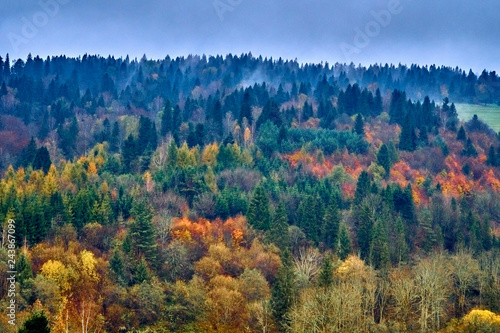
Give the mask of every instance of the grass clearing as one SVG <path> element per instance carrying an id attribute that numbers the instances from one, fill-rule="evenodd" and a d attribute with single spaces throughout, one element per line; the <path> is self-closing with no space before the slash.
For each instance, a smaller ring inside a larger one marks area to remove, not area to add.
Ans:
<path id="1" fill-rule="evenodd" d="M 473 118 L 476 113 L 480 120 L 481 120 L 487 124 L 496 132 L 500 132 L 500 106 L 493 104 L 484 105 L 468 104 L 456 104 L 457 113 L 461 121 L 468 121 Z"/>

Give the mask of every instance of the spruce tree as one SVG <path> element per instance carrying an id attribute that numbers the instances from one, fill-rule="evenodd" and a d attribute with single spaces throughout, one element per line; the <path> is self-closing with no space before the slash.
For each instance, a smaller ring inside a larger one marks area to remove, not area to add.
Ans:
<path id="1" fill-rule="evenodd" d="M 386 145 L 384 143 L 379 150 L 377 154 L 377 163 L 383 167 L 386 172 L 387 177 L 390 173 L 391 165 L 390 155 L 389 157 L 389 151 Z"/>
<path id="2" fill-rule="evenodd" d="M 487 164 L 491 166 L 498 166 L 497 158 L 494 146 L 492 144 L 489 149 L 487 161 Z"/>
<path id="3" fill-rule="evenodd" d="M 364 131 L 364 124 L 363 117 L 360 115 L 362 114 L 357 114 L 356 118 L 355 119 L 354 132 L 359 135 L 362 136 L 364 136 L 365 132 Z"/>
<path id="4" fill-rule="evenodd" d="M 357 233 L 357 237 L 360 254 L 361 258 L 364 260 L 368 259 L 370 251 L 370 246 L 372 238 L 372 233 L 374 221 L 374 217 L 370 207 L 365 203 L 360 209 L 356 211 Z"/>
<path id="5" fill-rule="evenodd" d="M 323 220 L 322 231 L 322 235 L 321 239 L 329 249 L 334 249 L 337 243 L 339 231 L 340 220 L 340 216 L 338 206 L 336 200 L 331 200 L 331 201 L 325 212 Z"/>
<path id="6" fill-rule="evenodd" d="M 270 302 L 273 316 L 275 320 L 276 325 L 281 332 L 286 332 L 290 323 L 289 318 L 286 316 L 293 305 L 296 293 L 295 276 L 292 258 L 289 250 L 285 250 L 282 255 L 282 265 L 278 270 L 276 277 L 276 281 L 272 289 Z"/>
<path id="7" fill-rule="evenodd" d="M 371 243 L 370 252 L 370 262 L 374 269 L 385 271 L 389 270 L 390 262 L 390 256 L 388 238 L 386 223 L 384 218 L 377 220 L 373 229 L 373 235 Z"/>
<path id="8" fill-rule="evenodd" d="M 416 149 L 416 139 L 415 130 L 409 114 L 405 117 L 405 119 L 403 123 L 401 132 L 400 136 L 399 149 L 412 152 Z"/>
<path id="9" fill-rule="evenodd" d="M 351 240 L 347 228 L 346 224 L 343 222 L 341 222 L 339 230 L 339 238 L 337 246 L 337 253 L 338 257 L 342 260 L 344 260 L 351 254 L 352 250 Z"/>
<path id="10" fill-rule="evenodd" d="M 43 147 L 39 148 L 37 152 L 33 161 L 33 169 L 37 170 L 42 169 L 46 174 L 49 170 L 52 162 L 51 163 L 50 155 L 47 148 L 43 146 Z"/>
<path id="11" fill-rule="evenodd" d="M 271 223 L 269 231 L 269 238 L 271 242 L 272 242 L 282 250 L 286 249 L 290 246 L 290 242 L 288 234 L 288 220 L 285 207 L 283 203 L 280 203 L 277 208 Z"/>
<path id="12" fill-rule="evenodd" d="M 31 137 L 31 139 L 27 147 L 23 150 L 20 161 L 20 165 L 24 167 L 27 167 L 33 164 L 33 162 L 37 153 L 37 149 L 36 144 L 34 137 Z"/>
<path id="13" fill-rule="evenodd" d="M 152 214 L 151 207 L 143 200 L 135 202 L 132 208 L 131 212 L 134 219 L 130 226 L 130 234 L 134 251 L 137 258 L 143 256 L 152 267 L 155 267 L 157 259 L 157 247 L 155 231 L 152 222 Z"/>
<path id="14" fill-rule="evenodd" d="M 371 183 L 369 175 L 366 171 L 363 170 L 360 175 L 357 182 L 357 185 L 355 193 L 354 202 L 355 205 L 359 205 L 364 198 L 370 193 L 371 185 Z"/>
<path id="15" fill-rule="evenodd" d="M 172 131 L 173 126 L 172 125 L 173 120 L 172 119 L 172 109 L 169 99 L 168 101 L 167 99 L 166 104 L 161 117 L 161 128 L 160 133 L 163 138 L 167 133 Z"/>
<path id="16" fill-rule="evenodd" d="M 327 254 L 324 259 L 321 268 L 320 273 L 318 279 L 318 285 L 321 287 L 326 288 L 330 287 L 333 283 L 333 266 L 331 257 Z"/>
<path id="17" fill-rule="evenodd" d="M 28 319 L 24 322 L 22 327 L 19 329 L 18 333 L 50 333 L 50 328 L 48 319 L 44 312 L 36 312 L 32 313 Z"/>
<path id="18" fill-rule="evenodd" d="M 457 138 L 456 138 L 457 140 L 465 142 L 466 140 L 467 139 L 465 130 L 463 126 L 461 126 L 457 134 Z"/>
<path id="19" fill-rule="evenodd" d="M 260 185 L 255 188 L 254 194 L 250 202 L 247 214 L 247 219 L 250 225 L 257 229 L 265 231 L 269 229 L 271 218 L 269 203 L 269 199 L 262 185 Z"/>

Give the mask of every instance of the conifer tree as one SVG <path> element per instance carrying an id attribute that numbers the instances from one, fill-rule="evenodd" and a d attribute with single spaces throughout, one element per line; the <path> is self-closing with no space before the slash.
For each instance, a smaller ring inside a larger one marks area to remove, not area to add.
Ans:
<path id="1" fill-rule="evenodd" d="M 390 172 L 391 166 L 391 162 L 389 154 L 389 150 L 385 144 L 383 144 L 379 150 L 377 154 L 377 160 L 378 164 L 382 166 L 386 172 L 386 176 L 388 176 Z"/>
<path id="2" fill-rule="evenodd" d="M 362 114 L 357 114 L 356 118 L 355 119 L 354 132 L 359 135 L 362 136 L 364 136 L 365 132 L 364 131 L 364 124 L 363 117 L 360 115 Z"/>
<path id="3" fill-rule="evenodd" d="M 161 121 L 161 129 L 160 133 L 163 138 L 167 133 L 172 131 L 173 126 L 172 125 L 173 122 L 172 117 L 172 108 L 169 100 L 167 100 L 166 103 L 165 107 L 162 114 Z"/>
<path id="4" fill-rule="evenodd" d="M 400 136 L 399 149 L 401 150 L 410 151 L 410 152 L 415 150 L 416 148 L 416 139 L 415 130 L 409 114 L 405 117 L 405 119 L 403 123 L 401 132 Z"/>
<path id="5" fill-rule="evenodd" d="M 331 201 L 325 212 L 323 220 L 322 231 L 322 235 L 321 239 L 329 249 L 334 249 L 337 244 L 339 232 L 340 216 L 338 206 L 336 200 L 331 200 Z"/>
<path id="6" fill-rule="evenodd" d="M 36 312 L 32 313 L 30 317 L 24 322 L 22 327 L 19 329 L 18 333 L 50 333 L 50 328 L 48 319 L 44 312 Z"/>
<path id="7" fill-rule="evenodd" d="M 324 259 L 321 268 L 320 273 L 318 279 L 318 285 L 321 287 L 326 288 L 330 287 L 333 283 L 333 266 L 331 256 L 327 254 Z"/>
<path id="8" fill-rule="evenodd" d="M 339 230 L 339 238 L 337 246 L 337 253 L 338 257 L 342 260 L 344 260 L 351 254 L 352 250 L 351 240 L 347 228 L 346 224 L 343 222 L 341 222 Z"/>
<path id="9" fill-rule="evenodd" d="M 456 138 L 457 140 L 465 142 L 466 140 L 467 139 L 465 130 L 463 126 L 461 126 L 457 134 L 457 138 Z"/>
<path id="10" fill-rule="evenodd" d="M 487 161 L 487 164 L 491 166 L 498 166 L 497 156 L 495 150 L 494 146 L 492 144 L 489 149 Z"/>
<path id="11" fill-rule="evenodd" d="M 372 238 L 372 233 L 374 221 L 374 217 L 370 207 L 366 203 L 356 212 L 357 232 L 357 236 L 358 244 L 360 252 L 360 257 L 364 260 L 368 259 L 370 251 L 370 246 Z"/>
<path id="12" fill-rule="evenodd" d="M 285 250 L 282 255 L 282 265 L 278 270 L 276 277 L 276 281 L 272 289 L 270 302 L 271 304 L 272 313 L 278 328 L 282 332 L 286 332 L 289 325 L 289 320 L 287 314 L 293 305 L 296 293 L 295 276 L 292 258 L 289 250 Z"/>
<path id="13" fill-rule="evenodd" d="M 387 271 L 390 265 L 390 256 L 386 223 L 384 218 L 377 220 L 373 229 L 373 235 L 371 243 L 370 252 L 370 262 L 373 267 L 378 270 Z"/>
<path id="14" fill-rule="evenodd" d="M 355 193 L 354 202 L 355 205 L 359 205 L 364 198 L 370 193 L 371 185 L 371 183 L 369 175 L 365 170 L 363 170 L 360 175 L 357 182 L 357 185 Z"/>
<path id="15" fill-rule="evenodd" d="M 247 216 L 248 221 L 250 225 L 257 229 L 265 231 L 269 229 L 271 219 L 269 203 L 269 199 L 262 185 L 260 185 L 255 188 L 254 194 L 249 205 Z"/>
<path id="16" fill-rule="evenodd" d="M 140 257 L 143 256 L 152 267 L 155 267 L 157 258 L 157 248 L 155 231 L 152 222 L 152 216 L 151 207 L 143 200 L 134 203 L 131 212 L 134 219 L 130 226 L 130 233 L 132 244 L 136 257 Z"/>
<path id="17" fill-rule="evenodd" d="M 39 148 L 37 152 L 33 161 L 33 168 L 36 170 L 40 169 L 44 171 L 46 174 L 49 170 L 52 162 L 51 161 L 49 153 L 47 148 L 43 146 L 43 147 Z"/>
<path id="18" fill-rule="evenodd" d="M 271 242 L 272 242 L 282 250 L 284 250 L 289 247 L 290 243 L 288 232 L 288 220 L 285 207 L 283 203 L 280 203 L 277 208 L 271 223 L 269 231 L 269 238 Z"/>

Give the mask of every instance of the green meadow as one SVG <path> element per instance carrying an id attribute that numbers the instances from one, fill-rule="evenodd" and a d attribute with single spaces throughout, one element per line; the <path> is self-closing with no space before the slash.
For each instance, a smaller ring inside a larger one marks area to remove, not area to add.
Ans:
<path id="1" fill-rule="evenodd" d="M 468 104 L 456 104 L 456 107 L 459 118 L 463 121 L 467 121 L 471 119 L 476 113 L 479 118 L 486 123 L 496 132 L 500 132 L 500 106 L 493 104 L 484 105 Z"/>

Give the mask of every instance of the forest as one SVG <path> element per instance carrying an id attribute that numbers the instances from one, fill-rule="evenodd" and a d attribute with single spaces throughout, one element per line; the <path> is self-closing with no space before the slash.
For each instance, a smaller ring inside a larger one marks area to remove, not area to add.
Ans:
<path id="1" fill-rule="evenodd" d="M 204 332 L 500 332 L 500 136 L 478 117 L 459 119 L 454 103 L 500 104 L 500 76 L 485 70 L 480 75 L 457 68 L 411 65 L 302 64 L 295 61 L 246 55 L 168 57 L 159 60 L 119 58 L 86 55 L 76 58 L 56 56 L 44 59 L 30 54 L 26 60 L 0 57 L 0 217 L 0 332 L 89 333 Z M 11 325 L 8 318 L 10 262 L 15 259 L 16 325 Z M 10 221 L 15 221 L 15 239 L 9 238 Z"/>

